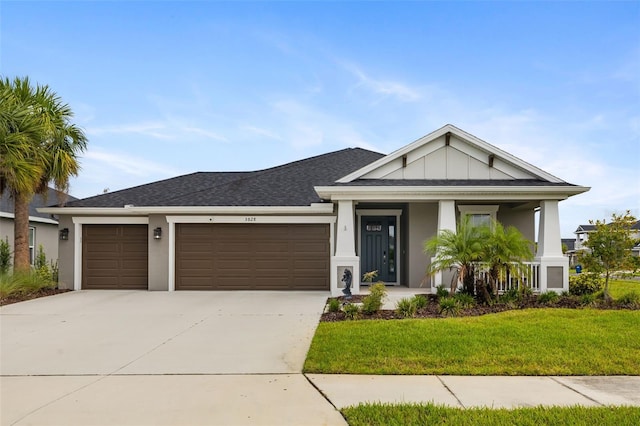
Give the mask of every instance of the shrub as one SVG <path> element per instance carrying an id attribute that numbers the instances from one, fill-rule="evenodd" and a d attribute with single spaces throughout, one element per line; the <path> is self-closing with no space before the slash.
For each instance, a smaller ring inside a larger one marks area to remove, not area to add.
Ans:
<path id="1" fill-rule="evenodd" d="M 396 304 L 396 313 L 401 316 L 405 318 L 414 317 L 417 311 L 417 305 L 416 301 L 414 296 L 414 298 L 403 298 L 399 300 Z"/>
<path id="2" fill-rule="evenodd" d="M 439 300 L 439 310 L 440 314 L 447 316 L 457 316 L 460 312 L 460 306 L 458 301 L 454 298 L 450 297 L 446 297 Z"/>
<path id="3" fill-rule="evenodd" d="M 53 274 L 52 272 L 42 245 L 38 245 L 38 251 L 36 256 L 34 265 L 36 274 L 44 281 L 53 282 Z"/>
<path id="4" fill-rule="evenodd" d="M 604 280 L 596 273 L 592 273 L 587 272 L 569 276 L 569 292 L 574 295 L 592 294 L 603 288 Z"/>
<path id="5" fill-rule="evenodd" d="M 416 295 L 412 298 L 415 304 L 417 309 L 423 309 L 427 306 L 428 302 L 428 298 L 423 295 Z"/>
<path id="6" fill-rule="evenodd" d="M 520 298 L 520 294 L 518 288 L 514 287 L 513 287 L 501 294 L 499 297 L 499 302 L 507 303 L 514 302 L 518 301 Z"/>
<path id="7" fill-rule="evenodd" d="M 436 287 L 436 294 L 439 299 L 445 298 L 449 296 L 449 290 L 445 288 L 445 286 L 441 284 Z"/>
<path id="8" fill-rule="evenodd" d="M 459 304 L 461 308 L 469 308 L 474 306 L 476 302 L 474 297 L 466 293 L 458 293 L 453 296 L 453 297 L 458 303 Z"/>
<path id="9" fill-rule="evenodd" d="M 4 240 L 0 240 L 0 274 L 4 274 L 8 273 L 11 267 L 11 253 L 10 246 L 8 241 L 8 237 Z"/>
<path id="10" fill-rule="evenodd" d="M 339 300 L 335 298 L 331 298 L 328 302 L 328 312 L 339 312 L 340 310 L 340 302 Z"/>
<path id="11" fill-rule="evenodd" d="M 640 307 L 640 294 L 635 292 L 626 293 L 616 300 L 616 304 L 622 306 L 638 308 Z"/>
<path id="12" fill-rule="evenodd" d="M 593 306 L 596 302 L 596 294 L 594 293 L 588 293 L 581 296 L 580 297 L 580 303 L 585 306 Z"/>
<path id="13" fill-rule="evenodd" d="M 343 312 L 345 313 L 345 317 L 350 320 L 354 320 L 358 318 L 360 313 L 360 308 L 358 305 L 349 303 L 343 306 Z"/>
<path id="14" fill-rule="evenodd" d="M 372 285 L 370 289 L 370 294 L 366 296 L 363 300 L 362 311 L 366 314 L 372 314 L 377 312 L 381 308 L 383 303 L 386 296 L 387 291 L 384 283 L 377 283 Z"/>
<path id="15" fill-rule="evenodd" d="M 548 292 L 541 293 L 538 298 L 539 302 L 544 304 L 549 303 L 554 303 L 558 301 L 559 297 L 559 296 L 556 292 L 552 291 L 546 291 Z"/>
<path id="16" fill-rule="evenodd" d="M 43 289 L 54 288 L 56 284 L 49 281 L 45 281 L 36 273 L 27 272 L 27 273 L 0 274 L 0 297 L 5 297 L 13 295 L 35 293 Z"/>

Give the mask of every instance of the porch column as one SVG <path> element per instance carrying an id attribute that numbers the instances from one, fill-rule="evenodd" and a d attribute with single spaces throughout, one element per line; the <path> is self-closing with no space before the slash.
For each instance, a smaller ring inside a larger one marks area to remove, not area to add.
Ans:
<path id="1" fill-rule="evenodd" d="M 353 294 L 358 294 L 360 285 L 360 265 L 359 258 L 356 254 L 355 246 L 355 225 L 354 204 L 353 200 L 339 200 L 338 205 L 337 220 L 335 232 L 336 243 L 335 244 L 335 254 L 332 254 L 331 261 L 331 273 L 330 282 L 332 295 L 337 296 L 342 295 L 342 290 L 345 284 L 342 280 L 345 270 L 350 270 L 352 279 L 351 290 Z"/>
<path id="2" fill-rule="evenodd" d="M 456 218 L 455 201 L 449 200 L 440 200 L 438 210 L 438 233 L 443 230 L 450 230 L 456 233 Z M 444 272 L 440 271 L 435 274 L 432 283 L 432 288 L 434 289 L 438 286 L 443 284 L 446 280 L 447 284 L 451 281 L 442 276 Z"/>
<path id="3" fill-rule="evenodd" d="M 557 292 L 568 291 L 568 272 L 569 260 L 562 253 L 559 219 L 558 200 L 544 200 L 540 202 L 540 208 L 538 232 L 538 244 L 535 261 L 540 263 L 540 270 L 539 274 L 540 282 L 540 293 L 551 290 Z"/>

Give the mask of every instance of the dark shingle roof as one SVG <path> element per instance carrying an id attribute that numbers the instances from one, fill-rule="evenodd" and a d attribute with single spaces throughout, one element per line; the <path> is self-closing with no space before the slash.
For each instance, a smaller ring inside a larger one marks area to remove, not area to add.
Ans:
<path id="1" fill-rule="evenodd" d="M 29 216 L 51 219 L 51 215 L 46 213 L 40 213 L 35 209 L 42 207 L 50 206 L 54 204 L 58 206 L 77 200 L 76 198 L 65 194 L 52 188 L 48 188 L 46 195 L 35 194 L 29 205 Z M 14 212 L 14 202 L 7 190 L 0 195 L 0 211 L 13 214 Z"/>
<path id="2" fill-rule="evenodd" d="M 588 224 L 590 225 L 579 225 L 575 232 L 573 233 L 586 232 L 587 232 L 595 230 L 595 225 Z"/>
<path id="3" fill-rule="evenodd" d="M 122 207 L 128 204 L 139 206 L 304 206 L 321 201 L 313 187 L 333 184 L 336 180 L 361 168 L 381 158 L 382 154 L 359 148 L 349 148 L 263 170 L 251 172 L 200 172 L 173 178 L 110 193 L 100 195 L 68 203 L 67 207 Z"/>

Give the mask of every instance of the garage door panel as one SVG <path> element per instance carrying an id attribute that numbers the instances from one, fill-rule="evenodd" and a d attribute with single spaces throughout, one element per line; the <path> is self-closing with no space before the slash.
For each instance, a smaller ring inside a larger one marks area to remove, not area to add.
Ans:
<path id="1" fill-rule="evenodd" d="M 329 226 L 324 224 L 250 224 L 176 224 L 176 289 L 204 289 L 217 290 L 250 289 L 278 290 L 293 289 L 306 289 L 329 290 Z M 194 282 L 191 278 L 194 268 L 198 268 L 199 272 L 209 274 L 208 283 Z M 211 244 L 201 244 L 205 237 Z M 202 264 L 198 264 L 194 259 L 201 260 Z"/>
<path id="2" fill-rule="evenodd" d="M 82 289 L 148 289 L 148 225 L 83 225 L 83 262 Z"/>

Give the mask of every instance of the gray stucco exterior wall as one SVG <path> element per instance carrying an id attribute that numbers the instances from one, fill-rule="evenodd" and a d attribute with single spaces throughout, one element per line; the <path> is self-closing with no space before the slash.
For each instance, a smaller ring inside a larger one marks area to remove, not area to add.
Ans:
<path id="1" fill-rule="evenodd" d="M 59 219 L 59 229 L 69 228 L 69 236 L 68 240 L 59 240 L 59 256 L 58 260 L 59 270 L 59 288 L 68 289 L 74 289 L 74 248 L 75 232 L 74 225 L 70 216 L 61 216 Z"/>
<path id="2" fill-rule="evenodd" d="M 168 275 L 169 255 L 169 227 L 165 215 L 150 215 L 148 228 L 149 232 L 148 251 L 148 289 L 152 291 L 167 291 L 169 279 Z M 162 236 L 159 240 L 154 238 L 154 229 L 159 227 L 162 231 Z"/>
<path id="3" fill-rule="evenodd" d="M 436 234 L 437 228 L 438 207 L 437 203 L 410 203 L 408 207 L 409 227 L 407 246 L 407 250 L 409 271 L 408 275 L 409 281 L 405 284 L 413 288 L 420 287 L 423 282 L 422 287 L 428 289 L 431 284 L 430 277 L 423 283 L 430 260 L 423 250 L 424 242 Z"/>

